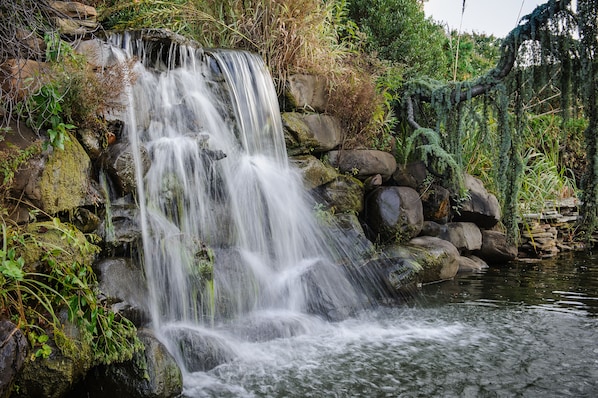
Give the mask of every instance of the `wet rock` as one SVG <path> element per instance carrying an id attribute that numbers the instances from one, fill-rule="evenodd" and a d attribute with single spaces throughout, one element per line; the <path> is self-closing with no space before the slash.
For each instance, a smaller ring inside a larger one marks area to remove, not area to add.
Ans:
<path id="1" fill-rule="evenodd" d="M 501 211 L 499 203 L 496 197 L 487 191 L 480 180 L 470 175 L 465 174 L 465 186 L 469 193 L 469 198 L 463 202 L 458 210 L 458 213 L 454 215 L 453 221 L 464 221 L 473 222 L 481 228 L 488 229 L 493 227 L 500 221 Z"/>
<path id="2" fill-rule="evenodd" d="M 349 266 L 356 263 L 359 264 L 365 259 L 369 259 L 375 254 L 375 248 L 372 242 L 366 237 L 360 222 L 356 214 L 350 213 L 336 213 L 331 215 L 328 223 L 323 227 L 327 229 L 327 235 L 332 241 L 326 244 L 332 250 L 333 259 L 336 264 L 341 264 L 345 266 Z"/>
<path id="3" fill-rule="evenodd" d="M 181 326 L 170 326 L 164 332 L 172 342 L 175 355 L 182 360 L 187 371 L 192 372 L 203 371 L 207 371 L 214 368 L 219 365 L 230 361 L 234 359 L 234 353 L 227 340 L 211 330 Z"/>
<path id="4" fill-rule="evenodd" d="M 285 133 L 285 143 L 290 154 L 301 154 L 318 153 L 330 150 L 339 146 L 343 138 L 343 132 L 339 120 L 332 116 L 320 114 L 302 114 L 294 112 L 281 114 Z"/>
<path id="5" fill-rule="evenodd" d="M 482 260 L 476 257 L 474 258 L 462 256 L 459 256 L 457 259 L 459 267 L 457 272 L 479 272 L 485 269 L 489 266 Z"/>
<path id="6" fill-rule="evenodd" d="M 447 189 L 438 185 L 434 185 L 423 190 L 421 194 L 421 198 L 423 206 L 424 219 L 437 222 L 443 224 L 448 222 L 450 215 L 451 208 L 450 197 L 450 193 Z"/>
<path id="7" fill-rule="evenodd" d="M 94 68 L 100 70 L 104 68 L 116 65 L 118 63 L 118 59 L 114 52 L 113 47 L 104 41 L 97 39 L 93 39 L 89 40 L 82 40 L 77 43 L 74 48 L 75 52 L 84 55 L 87 62 L 89 64 Z"/>
<path id="8" fill-rule="evenodd" d="M 12 394 L 11 398 L 63 398 L 72 388 L 89 370 L 93 363 L 91 346 L 81 338 L 78 328 L 66 320 L 66 310 L 59 315 L 64 326 L 65 336 L 72 342 L 64 352 L 55 345 L 51 338 L 47 343 L 53 350 L 48 358 L 28 358 L 16 381 L 19 387 Z"/>
<path id="9" fill-rule="evenodd" d="M 346 175 L 338 175 L 335 179 L 318 188 L 316 191 L 319 197 L 326 201 L 335 212 L 340 213 L 348 213 L 352 212 L 356 214 L 363 210 L 363 201 L 364 191 L 363 184 L 356 178 Z"/>
<path id="10" fill-rule="evenodd" d="M 328 81 L 322 76 L 300 74 L 296 74 L 289 77 L 285 94 L 285 109 L 294 110 L 305 110 L 319 112 L 324 112 L 328 102 Z"/>
<path id="11" fill-rule="evenodd" d="M 461 252 L 470 252 L 481 249 L 482 245 L 482 234 L 479 228 L 474 223 L 462 222 L 452 222 L 447 224 L 446 230 L 438 235 L 439 238 L 449 241 Z"/>
<path id="12" fill-rule="evenodd" d="M 310 155 L 305 155 L 301 156 L 295 156 L 290 159 L 291 163 L 301 170 L 305 188 L 309 190 L 333 181 L 338 175 L 337 171 L 333 167 L 326 165 L 314 156 Z"/>
<path id="13" fill-rule="evenodd" d="M 115 313 L 119 313 L 134 323 L 138 327 L 148 323 L 150 319 L 147 303 L 148 291 L 142 267 L 128 258 L 104 258 L 94 265 L 94 269 L 98 277 L 99 289 L 104 299 Z"/>
<path id="14" fill-rule="evenodd" d="M 421 232 L 423 225 L 423 211 L 421 201 L 417 192 L 413 188 L 392 186 L 390 187 L 381 187 L 371 192 L 366 199 L 364 218 L 375 238 L 377 236 L 381 242 L 392 241 L 405 242 L 416 236 Z"/>
<path id="15" fill-rule="evenodd" d="M 106 214 L 98 229 L 98 233 L 108 247 L 110 253 L 117 256 L 121 255 L 130 254 L 132 249 L 140 246 L 142 237 L 139 215 L 139 209 L 134 203 L 130 203 L 126 198 L 122 198 L 106 207 Z"/>
<path id="16" fill-rule="evenodd" d="M 424 162 L 419 161 L 406 164 L 407 165 L 398 164 L 396 170 L 392 174 L 392 181 L 394 185 L 410 187 L 414 189 L 419 189 L 427 177 L 428 173 Z"/>
<path id="17" fill-rule="evenodd" d="M 513 260 L 517 257 L 518 251 L 517 246 L 510 244 L 508 244 L 504 233 L 498 231 L 482 230 L 482 248 L 478 251 L 475 254 L 484 260 L 489 263 L 504 263 Z"/>
<path id="18" fill-rule="evenodd" d="M 94 398 L 171 398 L 180 396 L 182 389 L 182 374 L 174 359 L 163 344 L 156 338 L 150 329 L 139 329 L 138 335 L 146 350 L 135 354 L 132 360 L 94 368 L 87 375 L 67 396 L 67 398 L 77 398 L 81 397 Z"/>
<path id="19" fill-rule="evenodd" d="M 25 336 L 21 330 L 14 324 L 10 321 L 2 320 L 0 323 L 0 398 L 7 398 L 10 394 L 17 375 L 23 367 L 27 357 L 28 349 L 29 345 Z"/>
<path id="20" fill-rule="evenodd" d="M 451 279 L 457 274 L 459 267 L 458 259 L 460 255 L 456 247 L 449 242 L 439 238 L 433 237 L 418 237 L 409 241 L 407 247 L 412 257 L 422 268 L 418 275 L 418 280 L 422 283 L 427 283 Z"/>
<path id="21" fill-rule="evenodd" d="M 360 179 L 364 179 L 374 175 L 380 174 L 384 180 L 388 180 L 397 167 L 395 159 L 393 155 L 387 152 L 375 150 L 343 150 L 341 151 L 329 151 L 329 158 L 330 164 L 334 167 L 338 167 L 342 173 L 350 174 Z"/>
<path id="22" fill-rule="evenodd" d="M 102 163 L 107 172 L 113 179 L 115 183 L 120 190 L 122 195 L 135 192 L 136 188 L 135 155 L 129 143 L 125 141 L 121 141 L 109 147 Z M 150 158 L 146 149 L 141 146 L 140 151 L 141 162 L 143 170 L 141 174 L 145 175 L 150 166 Z"/>

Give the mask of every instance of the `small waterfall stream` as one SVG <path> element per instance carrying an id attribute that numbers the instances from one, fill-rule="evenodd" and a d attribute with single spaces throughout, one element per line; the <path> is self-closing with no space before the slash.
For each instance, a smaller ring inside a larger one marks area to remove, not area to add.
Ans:
<path id="1" fill-rule="evenodd" d="M 118 45 L 141 60 L 132 71 L 134 82 L 128 92 L 130 103 L 126 130 L 131 144 L 139 152 L 145 147 L 151 160 L 149 170 L 143 176 L 140 155 L 137 160 L 138 197 L 143 233 L 144 265 L 149 288 L 154 329 L 175 356 L 186 374 L 206 370 L 241 354 L 239 339 L 258 340 L 295 335 L 321 324 L 322 319 L 339 319 L 362 307 L 362 296 L 356 292 L 339 265 L 333 263 L 332 252 L 346 249 L 329 247 L 331 238 L 319 227 L 298 171 L 290 166 L 287 158 L 277 97 L 269 74 L 261 58 L 248 52 L 221 50 L 205 51 L 183 45 L 168 51 L 174 65 L 167 68 L 151 59 L 143 43 L 124 36 Z"/>

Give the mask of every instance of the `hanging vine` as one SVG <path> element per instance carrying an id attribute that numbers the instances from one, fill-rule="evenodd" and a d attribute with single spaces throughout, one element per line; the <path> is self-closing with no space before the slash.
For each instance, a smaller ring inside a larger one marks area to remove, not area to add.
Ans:
<path id="1" fill-rule="evenodd" d="M 421 79 L 411 82 L 403 98 L 407 123 L 418 132 L 423 128 L 418 120 L 427 102 L 435 112 L 437 134 L 444 135 L 444 148 L 452 157 L 459 158 L 461 154 L 461 140 L 463 136 L 463 117 L 468 117 L 469 112 L 464 112 L 464 103 L 470 103 L 472 98 L 484 95 L 484 113 L 488 116 L 488 104 L 492 107 L 498 123 L 498 139 L 496 184 L 503 204 L 503 221 L 509 242 L 515 243 L 518 235 L 517 213 L 518 207 L 518 193 L 523 167 L 521 152 L 521 138 L 525 124 L 524 104 L 535 90 L 541 91 L 544 86 L 558 86 L 553 89 L 560 94 L 560 105 L 563 122 L 567 121 L 575 104 L 581 100 L 590 125 L 585 133 L 587 149 L 588 165 L 583 181 L 583 201 L 581 223 L 587 238 L 598 229 L 598 158 L 596 137 L 598 125 L 598 66 L 594 55 L 598 52 L 596 23 L 598 0 L 579 0 L 576 12 L 572 11 L 571 0 L 549 0 L 521 19 L 520 24 L 507 35 L 501 46 L 500 59 L 494 68 L 476 80 L 458 83 L 442 83 Z M 452 176 L 459 174 L 463 170 L 453 170 Z"/>

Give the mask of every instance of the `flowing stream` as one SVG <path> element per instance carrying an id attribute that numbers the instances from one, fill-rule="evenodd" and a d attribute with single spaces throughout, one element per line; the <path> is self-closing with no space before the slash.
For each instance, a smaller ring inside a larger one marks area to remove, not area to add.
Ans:
<path id="1" fill-rule="evenodd" d="M 138 199 L 142 214 L 145 271 L 148 280 L 154 330 L 176 358 L 184 373 L 184 397 L 366 397 L 595 396 L 598 390 L 597 258 L 573 259 L 561 273 L 532 268 L 494 270 L 423 288 L 414 300 L 394 308 L 370 308 L 368 298 L 355 288 L 333 259 L 342 251 L 344 256 L 359 261 L 352 248 L 342 247 L 318 225 L 298 172 L 290 166 L 286 155 L 278 106 L 272 82 L 261 60 L 253 54 L 218 50 L 206 52 L 182 46 L 168 51 L 169 68 L 137 41 L 119 43 L 142 60 L 134 69 L 135 83 L 128 92 L 132 105 L 127 122 L 129 138 L 137 149 L 146 148 L 152 163 L 144 177 L 138 160 Z M 574 286 L 566 283 L 587 273 L 587 281 Z M 539 278 L 524 282 L 530 271 Z M 555 276 L 553 282 L 542 279 L 545 275 Z"/>

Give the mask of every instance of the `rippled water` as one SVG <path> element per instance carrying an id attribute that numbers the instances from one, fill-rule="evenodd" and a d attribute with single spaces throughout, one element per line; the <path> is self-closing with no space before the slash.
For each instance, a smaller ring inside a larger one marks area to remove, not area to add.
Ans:
<path id="1" fill-rule="evenodd" d="M 412 301 L 398 307 L 378 309 L 339 323 L 327 323 L 314 319 L 296 319 L 287 313 L 276 317 L 277 322 L 285 322 L 285 317 L 303 326 L 296 334 L 289 337 L 249 343 L 240 339 L 236 346 L 237 358 L 206 373 L 200 372 L 185 376 L 185 397 L 534 397 L 598 397 L 598 256 L 576 255 L 536 264 L 515 263 L 501 268 L 492 268 L 483 273 L 463 275 L 452 281 L 424 287 Z"/>

